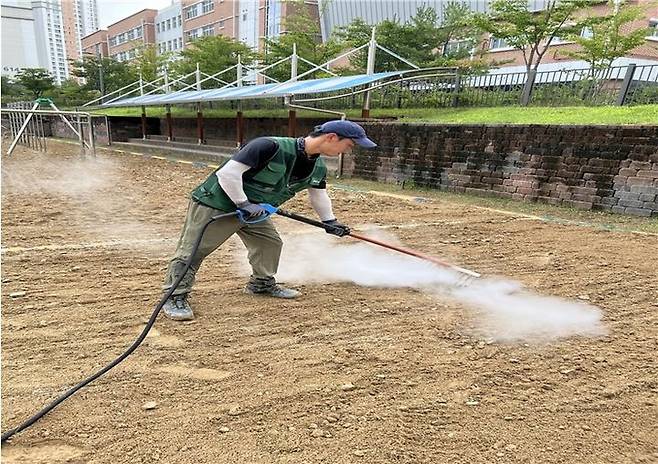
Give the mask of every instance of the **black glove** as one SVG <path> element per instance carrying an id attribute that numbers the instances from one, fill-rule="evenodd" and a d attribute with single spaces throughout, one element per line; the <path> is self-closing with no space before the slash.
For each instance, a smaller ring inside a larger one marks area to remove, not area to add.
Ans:
<path id="1" fill-rule="evenodd" d="M 322 221 L 325 225 L 332 226 L 325 229 L 327 233 L 335 235 L 339 237 L 342 237 L 346 235 L 349 235 L 351 231 L 349 227 L 340 223 L 339 223 L 337 219 L 328 220 Z"/>
<path id="2" fill-rule="evenodd" d="M 260 205 L 247 201 L 236 205 L 238 209 L 242 214 L 245 220 L 249 220 L 258 218 L 269 213 Z"/>

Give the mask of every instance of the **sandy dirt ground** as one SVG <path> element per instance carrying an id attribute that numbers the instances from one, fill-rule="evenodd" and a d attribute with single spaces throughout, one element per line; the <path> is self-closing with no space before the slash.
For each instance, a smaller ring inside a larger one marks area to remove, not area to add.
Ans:
<path id="1" fill-rule="evenodd" d="M 542 294 L 585 299 L 602 309 L 607 336 L 574 337 L 542 343 L 493 341 L 473 333 L 473 312 L 455 302 L 412 289 L 371 288 L 344 282 L 297 285 L 304 297 L 288 302 L 243 294 L 245 278 L 235 257 L 244 255 L 240 243 L 232 240 L 203 263 L 192 298 L 197 320 L 179 324 L 160 317 L 148 338 L 131 357 L 2 447 L 2 461 L 8 463 L 611 463 L 658 463 L 658 236 L 531 220 L 520 214 L 503 214 L 450 200 L 412 201 L 332 188 L 336 215 L 347 223 L 401 226 L 393 232 L 409 247 L 445 257 L 486 274 L 505 275 Z M 49 155 L 20 150 L 2 161 L 2 430 L 17 425 L 59 394 L 119 355 L 139 334 L 159 298 L 163 273 L 175 245 L 187 204 L 186 194 L 210 172 L 206 167 L 101 151 L 96 160 L 81 159 L 75 146 L 53 143 Z M 274 219 L 289 247 L 301 233 L 325 233 L 283 218 Z M 287 209 L 311 215 L 304 197 L 288 202 Z"/>

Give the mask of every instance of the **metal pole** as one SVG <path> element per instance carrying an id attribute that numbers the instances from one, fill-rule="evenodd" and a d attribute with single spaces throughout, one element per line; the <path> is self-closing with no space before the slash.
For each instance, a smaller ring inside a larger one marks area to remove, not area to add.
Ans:
<path id="1" fill-rule="evenodd" d="M 35 117 L 32 117 L 29 122 L 28 127 L 26 131 L 28 135 L 28 141 L 30 148 L 34 150 L 37 149 L 36 143 L 35 132 L 34 124 L 35 120 Z"/>
<path id="2" fill-rule="evenodd" d="M 288 127 L 288 137 L 296 137 L 296 110 L 289 108 Z M 298 73 L 298 64 L 296 44 L 295 42 L 293 45 L 293 53 L 291 57 L 291 81 L 297 81 Z M 289 106 L 293 101 L 291 97 L 285 97 L 284 102 L 286 106 Z"/>
<path id="3" fill-rule="evenodd" d="M 366 74 L 369 75 L 374 74 L 376 53 L 377 45 L 375 38 L 375 33 L 376 29 L 374 26 L 372 29 L 371 38 L 368 51 L 367 71 Z M 362 118 L 370 118 L 370 100 L 371 98 L 370 91 L 366 91 L 364 95 L 364 100 L 362 110 Z"/>
<path id="4" fill-rule="evenodd" d="M 104 79 L 102 65 L 102 57 L 101 59 L 101 63 L 99 66 L 99 84 L 101 95 L 101 101 L 100 99 L 101 105 L 103 102 L 103 97 L 105 92 L 104 83 Z"/>
<path id="5" fill-rule="evenodd" d="M 105 117 L 105 122 L 107 139 L 108 143 L 107 141 L 108 146 L 111 146 L 112 144 L 112 139 L 111 134 L 110 123 L 108 118 L 106 114 Z"/>
<path id="6" fill-rule="evenodd" d="M 95 139 L 93 123 L 93 119 L 91 115 L 87 116 L 88 120 L 89 134 L 89 144 L 92 156 L 96 156 L 95 147 Z"/>
<path id="7" fill-rule="evenodd" d="M 202 91 L 201 84 L 201 74 L 199 64 L 197 61 L 196 68 L 196 90 L 200 91 L 201 89 Z"/>
<path id="8" fill-rule="evenodd" d="M 455 75 L 452 102 L 452 107 L 458 107 L 459 105 L 459 94 L 461 90 L 461 78 L 460 73 L 458 70 Z"/>
<path id="9" fill-rule="evenodd" d="M 169 83 L 168 70 L 168 65 L 166 65 L 164 69 L 164 87 L 165 93 L 170 93 Z"/>
<path id="10" fill-rule="evenodd" d="M 238 104 L 236 122 L 236 126 L 237 146 L 238 148 L 242 146 L 244 138 L 243 133 L 243 128 L 244 120 L 243 122 L 242 101 L 238 99 Z M 241 61 L 241 57 L 242 56 L 238 55 L 237 74 L 237 86 L 242 88 L 243 84 L 242 76 L 243 78 L 243 67 Z"/>
<path id="11" fill-rule="evenodd" d="M 78 131 L 78 136 L 80 144 L 80 153 L 84 158 L 85 152 L 85 145 L 83 132 L 82 123 L 80 115 L 76 116 Z"/>
<path id="12" fill-rule="evenodd" d="M 632 63 L 628 65 L 624 79 L 621 86 L 617 100 L 617 105 L 620 106 L 624 105 L 628 94 L 628 92 L 631 86 L 636 68 L 636 64 Z"/>
<path id="13" fill-rule="evenodd" d="M 41 114 L 39 117 L 40 135 L 43 146 L 43 151 L 47 151 L 47 141 L 45 133 L 44 124 L 44 118 Z"/>

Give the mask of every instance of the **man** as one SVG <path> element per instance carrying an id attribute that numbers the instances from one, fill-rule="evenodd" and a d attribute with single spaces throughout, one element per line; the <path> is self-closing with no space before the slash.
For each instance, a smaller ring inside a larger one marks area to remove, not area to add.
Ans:
<path id="1" fill-rule="evenodd" d="M 279 206 L 300 191 L 308 189 L 310 203 L 322 221 L 332 227 L 326 231 L 338 236 L 349 234 L 349 228 L 338 222 L 333 213 L 331 201 L 326 190 L 326 168 L 320 154 L 334 158 L 342 153 L 350 153 L 355 144 L 372 149 L 377 145 L 366 137 L 365 130 L 356 123 L 345 120 L 333 120 L 318 126 L 308 136 L 299 138 L 275 137 L 261 137 L 250 142 L 192 192 L 185 223 L 174 256 L 169 265 L 164 287 L 166 293 L 182 272 L 203 227 L 212 216 L 239 210 L 245 219 L 253 220 L 268 214 L 259 202 Z M 248 258 L 252 268 L 252 275 L 245 289 L 245 293 L 280 298 L 296 298 L 300 292 L 277 285 L 274 276 L 278 268 L 282 242 L 270 218 L 253 224 L 246 224 L 234 216 L 216 220 L 209 225 L 188 270 L 173 294 L 163 305 L 165 315 L 174 320 L 190 320 L 195 317 L 187 298 L 194 284 L 195 275 L 204 259 L 236 232 L 248 250 Z"/>

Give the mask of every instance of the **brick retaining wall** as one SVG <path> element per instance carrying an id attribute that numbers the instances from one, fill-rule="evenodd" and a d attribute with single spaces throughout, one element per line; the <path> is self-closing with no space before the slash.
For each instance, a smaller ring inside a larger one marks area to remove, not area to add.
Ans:
<path id="1" fill-rule="evenodd" d="M 658 126 L 559 126 L 517 125 L 511 126 L 405 124 L 395 123 L 365 123 L 369 135 L 381 145 L 373 152 L 359 151 L 345 161 L 344 174 L 379 181 L 409 184 L 451 191 L 576 207 L 645 216 L 658 216 Z"/>

